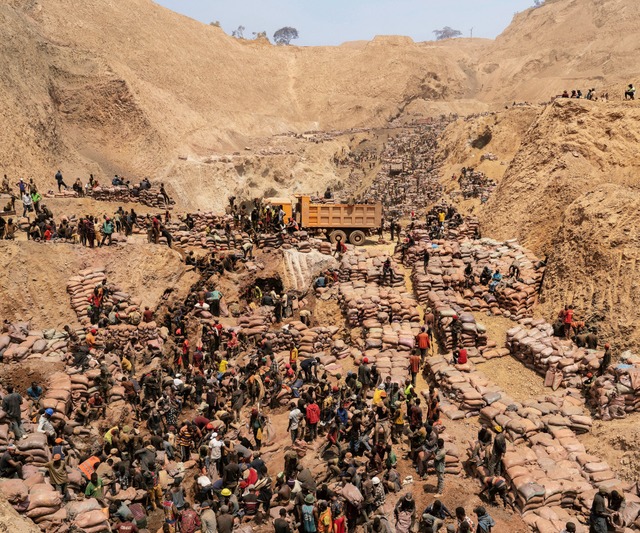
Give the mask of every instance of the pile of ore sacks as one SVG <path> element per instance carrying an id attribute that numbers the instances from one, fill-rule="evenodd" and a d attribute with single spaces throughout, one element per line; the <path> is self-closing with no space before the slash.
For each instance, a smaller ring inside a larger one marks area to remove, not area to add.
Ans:
<path id="1" fill-rule="evenodd" d="M 474 241 L 465 240 L 461 242 L 444 240 L 428 241 L 420 241 L 405 253 L 405 263 L 413 265 L 414 286 L 420 301 L 426 300 L 426 295 L 429 291 L 451 289 L 460 293 L 459 305 L 467 312 L 484 312 L 507 317 L 517 321 L 531 316 L 543 276 L 543 268 L 536 268 L 539 262 L 536 257 L 513 240 L 502 243 L 488 238 Z M 499 270 L 503 275 L 503 280 L 494 293 L 490 293 L 488 285 L 482 285 L 475 283 L 470 287 L 465 287 L 464 269 L 469 261 L 473 266 L 476 283 L 484 267 L 488 266 L 492 272 Z M 514 261 L 519 264 L 520 272 L 517 279 L 507 279 L 509 268 Z M 424 271 L 422 259 L 425 250 L 429 250 L 430 258 L 427 272 Z"/>
<path id="2" fill-rule="evenodd" d="M 338 300 L 350 326 L 363 328 L 363 337 L 359 340 L 359 348 L 363 356 L 368 358 L 370 363 L 376 365 L 383 378 L 389 375 L 393 381 L 402 383 L 408 375 L 409 358 L 415 345 L 415 338 L 420 330 L 420 315 L 417 304 L 413 295 L 405 292 L 404 276 L 396 274 L 394 283 L 390 286 L 380 286 L 380 277 L 385 255 L 373 255 L 367 250 L 353 249 L 343 256 L 339 273 Z M 392 268 L 399 271 L 398 266 L 392 263 Z"/>
<path id="3" fill-rule="evenodd" d="M 102 281 L 107 278 L 105 267 L 95 267 L 79 271 L 77 275 L 70 278 L 67 284 L 67 291 L 70 295 L 72 308 L 75 312 L 81 324 L 88 327 L 90 320 L 87 311 L 89 303 L 89 299 L 97 286 L 102 284 Z M 106 298 L 103 302 L 103 308 L 107 308 L 113 305 L 119 314 L 128 315 L 133 309 L 138 307 L 130 303 L 130 296 L 111 283 L 107 283 L 108 293 Z"/>
<path id="4" fill-rule="evenodd" d="M 339 282 L 345 282 L 350 281 L 354 282 L 359 281 L 371 284 L 375 283 L 380 284 L 382 280 L 384 262 L 390 257 L 382 251 L 370 250 L 359 248 L 353 248 L 347 253 L 343 255 L 340 265 L 339 274 Z M 388 275 L 385 280 L 385 287 L 391 287 L 400 289 L 403 291 L 406 289 L 404 276 L 404 272 L 398 264 L 392 261 L 391 266 L 392 275 Z"/>
<path id="5" fill-rule="evenodd" d="M 249 315 L 240 316 L 237 323 L 242 333 L 249 338 L 257 336 L 260 336 L 268 331 L 273 320 L 273 308 L 269 306 L 262 306 L 257 308 Z"/>
<path id="6" fill-rule="evenodd" d="M 553 326 L 542 319 L 535 320 L 525 319 L 517 326 L 507 331 L 507 345 L 511 354 L 533 370 L 545 376 L 545 385 L 556 389 L 560 386 L 581 388 L 586 375 L 599 369 L 604 352 L 578 347 L 573 341 L 553 336 Z"/>
<path id="7" fill-rule="evenodd" d="M 172 205 L 176 202 L 171 201 L 167 205 L 160 191 L 160 188 L 140 189 L 136 187 L 116 186 L 98 186 L 87 191 L 87 195 L 97 200 L 115 202 L 136 202 L 150 207 L 164 209 L 172 209 Z"/>
<path id="8" fill-rule="evenodd" d="M 604 374 L 596 378 L 592 385 L 588 390 L 589 400 L 591 404 L 599 409 L 599 413 L 603 420 L 609 420 L 613 418 L 624 418 L 627 414 L 640 410 L 640 358 L 630 352 L 623 352 L 618 363 L 610 366 Z"/>
<path id="9" fill-rule="evenodd" d="M 442 412 L 450 418 L 455 419 L 477 415 L 482 425 L 489 428 L 500 425 L 506 433 L 510 446 L 503 459 L 503 474 L 516 494 L 516 504 L 524 514 L 553 506 L 577 509 L 587 515 L 596 489 L 602 485 L 610 490 L 626 488 L 625 484 L 616 478 L 608 464 L 597 457 L 588 454 L 575 434 L 589 431 L 592 421 L 585 409 L 580 389 L 564 389 L 560 392 L 521 402 L 512 399 L 475 368 L 465 369 L 456 368 L 439 355 L 427 360 L 427 367 L 440 386 Z M 536 513 L 535 520 L 531 520 L 531 525 L 541 531 L 559 531 L 559 529 L 545 529 L 554 519 Z M 480 466 L 477 473 L 481 478 L 488 475 L 487 468 Z"/>
<path id="10" fill-rule="evenodd" d="M 95 533 L 110 530 L 109 519 L 95 499 L 78 500 L 65 503 L 60 493 L 46 480 L 43 472 L 45 464 L 52 460 L 46 435 L 36 431 L 36 424 L 24 422 L 25 437 L 15 442 L 19 451 L 26 454 L 21 479 L 0 479 L 0 494 L 20 513 L 34 521 L 43 531 L 66 530 L 73 525 L 80 531 Z M 51 420 L 55 423 L 61 421 L 75 425 L 68 417 L 71 413 L 74 399 L 86 398 L 96 390 L 91 381 L 101 372 L 98 368 L 89 370 L 83 374 L 75 373 L 71 367 L 65 371 L 51 374 L 44 385 L 45 391 L 38 407 L 43 409 L 50 408 L 55 410 Z M 86 482 L 74 454 L 70 454 L 68 458 L 67 471 L 69 477 L 68 492 L 81 493 Z M 106 355 L 105 361 L 117 384 L 122 373 L 118 358 Z M 122 404 L 114 403 L 123 399 L 124 391 L 117 385 L 111 388 L 109 399 L 109 409 L 118 409 Z M 5 413 L 0 411 L 0 449 L 4 450 L 8 444 L 9 428 L 4 419 Z M 29 411 L 35 409 L 28 400 L 22 403 L 22 420 L 30 420 Z M 145 497 L 145 491 L 129 490 L 128 499 L 141 499 Z M 88 432 L 85 428 L 75 427 L 74 434 Z"/>
<path id="11" fill-rule="evenodd" d="M 17 322 L 13 323 L 5 323 L 0 338 L 0 355 L 4 363 L 22 361 L 28 359 L 37 359 L 45 357 L 54 356 L 62 357 L 66 351 L 66 333 L 53 330 L 44 330 L 44 331 L 32 329 L 29 322 Z"/>

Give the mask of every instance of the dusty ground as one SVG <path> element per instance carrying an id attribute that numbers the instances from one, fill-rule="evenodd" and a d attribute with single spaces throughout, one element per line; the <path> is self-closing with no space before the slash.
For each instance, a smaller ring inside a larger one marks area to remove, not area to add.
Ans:
<path id="1" fill-rule="evenodd" d="M 498 347 L 504 347 L 506 343 L 506 332 L 510 329 L 514 327 L 514 322 L 507 318 L 499 316 L 488 315 L 485 313 L 479 313 L 471 313 L 475 316 L 476 322 L 485 326 L 487 333 L 489 339 L 495 341 Z"/>
<path id="2" fill-rule="evenodd" d="M 505 392 L 512 396 L 515 400 L 524 401 L 537 396 L 550 393 L 550 389 L 545 387 L 543 378 L 533 371 L 527 368 L 514 358 L 508 356 L 500 358 L 494 358 L 483 363 L 477 364 L 477 368 L 488 376 L 493 382 L 502 387 Z"/>
<path id="3" fill-rule="evenodd" d="M 66 290 L 68 280 L 80 270 L 90 267 L 105 266 L 108 278 L 134 297 L 141 298 L 143 303 L 153 308 L 157 306 L 166 288 L 181 290 L 190 288 L 194 274 L 187 271 L 177 252 L 164 246 L 142 243 L 113 245 L 109 247 L 91 249 L 76 245 L 60 243 L 45 243 L 0 241 L 0 269 L 9 275 L 0 276 L 0 313 L 9 319 L 31 320 L 34 327 L 51 328 L 60 328 L 66 324 L 76 324 L 77 317 L 70 307 L 69 296 Z"/>

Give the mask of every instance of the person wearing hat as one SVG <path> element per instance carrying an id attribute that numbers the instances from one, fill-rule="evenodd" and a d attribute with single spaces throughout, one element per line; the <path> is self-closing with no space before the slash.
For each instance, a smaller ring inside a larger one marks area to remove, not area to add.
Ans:
<path id="1" fill-rule="evenodd" d="M 474 509 L 474 513 L 476 514 L 478 521 L 477 529 L 477 533 L 491 533 L 492 529 L 495 525 L 495 522 L 491 516 L 487 514 L 486 510 L 483 506 L 479 506 Z"/>
<path id="2" fill-rule="evenodd" d="M 607 523 L 607 519 L 611 514 L 606 505 L 605 496 L 609 493 L 605 487 L 600 487 L 598 491 L 595 495 L 593 501 L 590 511 L 589 519 L 590 529 L 590 533 L 607 533 L 608 529 Z"/>
<path id="3" fill-rule="evenodd" d="M 317 531 L 316 521 L 317 513 L 314 505 L 315 501 L 315 497 L 311 494 L 307 494 L 304 499 L 304 502 L 301 508 L 301 531 L 304 533 L 316 533 Z"/>
<path id="4" fill-rule="evenodd" d="M 507 450 L 506 435 L 503 429 L 500 425 L 496 425 L 494 429 L 496 433 L 496 437 L 494 438 L 493 445 L 488 467 L 489 473 L 492 476 L 500 476 L 502 473 L 502 460 Z"/>
<path id="5" fill-rule="evenodd" d="M 397 503 L 394 509 L 394 515 L 397 522 L 408 525 L 406 530 L 411 531 L 414 529 L 416 510 L 415 502 L 411 493 L 406 493 Z"/>

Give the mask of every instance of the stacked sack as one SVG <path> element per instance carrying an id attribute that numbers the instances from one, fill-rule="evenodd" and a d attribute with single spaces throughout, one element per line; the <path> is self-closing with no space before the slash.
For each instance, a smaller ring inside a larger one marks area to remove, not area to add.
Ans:
<path id="1" fill-rule="evenodd" d="M 270 307 L 260 307 L 254 311 L 251 315 L 238 317 L 238 326 L 240 326 L 242 333 L 248 337 L 253 337 L 258 336 L 268 331 L 272 321 L 272 317 L 273 309 Z"/>
<path id="2" fill-rule="evenodd" d="M 620 357 L 619 363 L 614 366 L 610 366 L 604 374 L 596 379 L 588 391 L 590 404 L 598 408 L 603 420 L 610 420 L 614 418 L 624 418 L 627 414 L 640 410 L 640 358 L 630 352 L 624 352 Z"/>
<path id="3" fill-rule="evenodd" d="M 363 281 L 369 283 L 382 283 L 383 265 L 388 258 L 386 254 L 373 251 L 354 248 L 344 255 L 340 264 L 339 275 L 339 281 Z M 392 261 L 391 266 L 392 275 L 387 275 L 385 282 L 385 286 L 405 289 L 405 285 L 404 274 L 398 264 Z"/>
<path id="4" fill-rule="evenodd" d="M 135 202 L 140 203 L 149 207 L 164 209 L 172 209 L 172 205 L 176 202 L 170 201 L 168 206 L 165 202 L 163 196 L 160 192 L 160 188 L 153 187 L 149 189 L 132 188 L 124 186 L 117 186 L 99 186 L 87 190 L 87 195 L 99 201 L 122 202 Z"/>
<path id="5" fill-rule="evenodd" d="M 513 355 L 524 363 L 529 368 L 545 376 L 545 385 L 556 389 L 560 386 L 569 387 L 582 387 L 582 381 L 587 373 L 593 372 L 599 368 L 603 352 L 578 347 L 570 340 L 553 337 L 553 327 L 543 320 L 525 320 L 526 325 L 515 327 L 507 331 L 507 346 Z"/>
<path id="6" fill-rule="evenodd" d="M 70 376 L 64 372 L 57 372 L 49 376 L 46 390 L 41 401 L 41 406 L 46 409 L 50 408 L 55 411 L 53 418 L 58 418 L 67 415 L 71 407 L 72 385 Z"/>
<path id="7" fill-rule="evenodd" d="M 30 324 L 27 322 L 18 322 L 5 325 L 5 333 L 0 336 L 0 354 L 5 362 L 18 362 L 27 359 L 40 359 L 46 357 L 54 356 L 61 357 L 66 350 L 65 333 L 52 330 L 43 331 L 30 329 Z"/>
<path id="8" fill-rule="evenodd" d="M 67 290 L 70 295 L 71 301 L 71 305 L 83 326 L 90 323 L 87 310 L 89 303 L 89 299 L 97 285 L 101 284 L 106 278 L 106 267 L 95 267 L 80 271 L 77 276 L 71 277 L 67 285 Z M 108 294 L 106 299 L 103 303 L 103 307 L 107 307 L 111 305 L 115 305 L 119 311 L 124 311 L 130 307 L 129 301 L 131 297 L 112 284 L 108 284 Z"/>

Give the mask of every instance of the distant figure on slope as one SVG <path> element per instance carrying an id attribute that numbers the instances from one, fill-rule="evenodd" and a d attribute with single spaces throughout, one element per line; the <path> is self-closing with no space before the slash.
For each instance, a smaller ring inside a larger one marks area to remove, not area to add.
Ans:
<path id="1" fill-rule="evenodd" d="M 635 94 L 636 90 L 633 84 L 629 84 L 629 85 L 624 94 L 625 101 L 626 100 L 635 100 Z"/>

